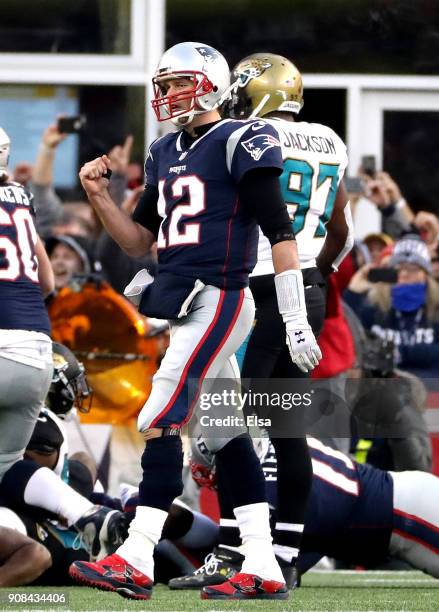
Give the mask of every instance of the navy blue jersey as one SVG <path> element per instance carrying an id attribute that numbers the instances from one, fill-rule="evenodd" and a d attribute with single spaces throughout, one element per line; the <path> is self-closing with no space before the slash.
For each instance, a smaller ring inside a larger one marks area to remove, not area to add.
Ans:
<path id="1" fill-rule="evenodd" d="M 274 128 L 261 121 L 242 121 L 224 120 L 215 124 L 187 148 L 185 144 L 186 140 L 182 132 L 168 134 L 153 143 L 145 164 L 146 185 L 157 186 L 159 191 L 158 212 L 163 219 L 157 240 L 159 272 L 169 272 L 192 278 L 198 278 L 205 283 L 224 289 L 238 289 L 248 285 L 248 275 L 256 263 L 258 236 L 258 230 L 255 219 L 240 204 L 238 196 L 238 184 L 246 172 L 252 169 L 263 167 L 283 168 L 282 155 L 277 133 Z"/>
<path id="2" fill-rule="evenodd" d="M 0 329 L 15 329 L 41 332 L 46 334 L 50 334 L 50 325 L 38 279 L 38 263 L 35 251 L 37 236 L 34 224 L 34 213 L 31 202 L 32 195 L 19 184 L 10 182 L 0 185 Z"/>
<path id="3" fill-rule="evenodd" d="M 313 472 L 312 489 L 306 512 L 304 535 L 301 545 L 302 552 L 316 552 L 352 563 L 366 566 L 375 564 L 387 556 L 393 521 L 393 480 L 387 472 L 354 462 L 346 455 L 324 445 L 316 439 L 308 438 L 308 444 L 312 460 Z M 263 467 L 270 504 L 276 508 L 276 461 L 272 445 L 263 462 Z M 291 499 L 294 504 L 294 490 Z"/>

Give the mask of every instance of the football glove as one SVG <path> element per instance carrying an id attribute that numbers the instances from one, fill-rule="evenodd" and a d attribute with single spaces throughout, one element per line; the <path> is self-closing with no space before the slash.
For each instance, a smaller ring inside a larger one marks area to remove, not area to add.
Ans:
<path id="1" fill-rule="evenodd" d="M 306 373 L 314 369 L 322 358 L 322 354 L 307 318 L 302 274 L 300 270 L 288 270 L 275 276 L 275 285 L 279 310 L 286 327 L 286 340 L 293 363 L 302 371 Z"/>

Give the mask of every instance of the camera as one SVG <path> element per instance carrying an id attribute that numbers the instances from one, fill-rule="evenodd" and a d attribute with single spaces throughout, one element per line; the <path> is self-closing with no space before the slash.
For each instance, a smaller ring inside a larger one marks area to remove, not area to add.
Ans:
<path id="1" fill-rule="evenodd" d="M 385 339 L 369 334 L 368 334 L 365 341 L 362 358 L 362 366 L 364 371 L 370 375 L 379 378 L 387 378 L 392 376 L 395 369 L 395 345 L 393 341 Z"/>

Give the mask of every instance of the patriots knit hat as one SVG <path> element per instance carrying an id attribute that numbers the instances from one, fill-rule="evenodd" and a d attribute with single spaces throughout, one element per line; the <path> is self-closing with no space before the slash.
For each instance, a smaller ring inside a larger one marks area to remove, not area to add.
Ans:
<path id="1" fill-rule="evenodd" d="M 430 255 L 426 243 L 416 234 L 407 234 L 398 240 L 395 244 L 394 251 L 389 263 L 390 266 L 396 266 L 403 263 L 410 263 L 418 265 L 422 268 L 430 275 L 432 271 Z"/>

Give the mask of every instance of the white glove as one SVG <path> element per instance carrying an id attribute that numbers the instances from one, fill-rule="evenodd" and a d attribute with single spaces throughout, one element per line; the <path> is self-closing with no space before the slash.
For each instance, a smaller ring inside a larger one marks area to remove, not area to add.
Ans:
<path id="1" fill-rule="evenodd" d="M 287 344 L 289 348 L 292 361 L 304 372 L 312 371 L 318 364 L 320 359 L 322 358 L 322 354 L 311 328 L 306 318 L 301 321 L 285 321 L 287 336 Z"/>
<path id="2" fill-rule="evenodd" d="M 279 310 L 286 327 L 286 340 L 292 360 L 302 372 L 308 372 L 314 369 L 322 358 L 322 354 L 307 319 L 302 272 L 298 270 L 288 270 L 275 276 L 275 284 Z"/>

